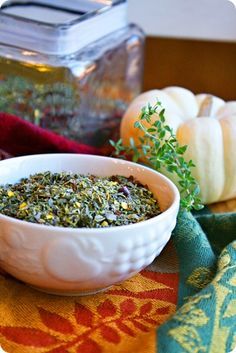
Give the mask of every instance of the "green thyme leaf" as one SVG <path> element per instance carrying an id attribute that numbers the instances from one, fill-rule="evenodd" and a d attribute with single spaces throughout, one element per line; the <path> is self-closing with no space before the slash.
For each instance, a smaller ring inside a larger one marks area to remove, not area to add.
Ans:
<path id="1" fill-rule="evenodd" d="M 124 146 L 121 139 L 116 143 L 112 141 L 111 145 L 115 148 L 115 155 L 124 157 L 124 152 L 126 156 L 131 155 L 134 162 L 142 161 L 142 163 L 145 159 L 150 166 L 171 178 L 177 185 L 180 191 L 181 199 L 181 207 L 187 210 L 193 209 L 198 210 L 203 207 L 199 197 L 200 189 L 198 184 L 192 175 L 191 170 L 195 165 L 192 160 L 188 162 L 183 158 L 188 146 L 180 146 L 174 133 L 172 128 L 166 124 L 165 113 L 165 109 L 161 109 L 161 102 L 158 101 L 153 107 L 149 103 L 141 109 L 140 116 L 133 126 L 143 132 L 143 137 L 139 137 L 139 144 L 135 145 L 133 138 L 129 146 Z M 151 118 L 155 113 L 160 118 L 154 122 L 152 122 Z M 144 126 L 143 121 L 149 124 Z M 178 179 L 176 182 L 176 175 Z"/>

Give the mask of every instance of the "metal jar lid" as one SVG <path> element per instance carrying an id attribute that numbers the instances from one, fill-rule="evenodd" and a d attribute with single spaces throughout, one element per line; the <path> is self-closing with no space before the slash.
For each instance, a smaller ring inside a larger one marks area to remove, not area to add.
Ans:
<path id="1" fill-rule="evenodd" d="M 17 1 L 6 1 L 0 10 L 0 44 L 12 46 L 39 53 L 63 56 L 74 53 L 85 47 L 89 44 L 105 36 L 126 26 L 128 21 L 127 18 L 127 0 L 121 0 L 116 1 L 106 0 L 59 0 L 55 1 L 47 0 L 33 0 L 29 1 L 19 0 Z"/>

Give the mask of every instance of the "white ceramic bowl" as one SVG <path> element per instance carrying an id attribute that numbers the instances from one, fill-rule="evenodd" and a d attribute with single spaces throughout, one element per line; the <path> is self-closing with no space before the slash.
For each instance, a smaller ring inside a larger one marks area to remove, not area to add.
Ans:
<path id="1" fill-rule="evenodd" d="M 149 220 L 126 226 L 122 226 L 99 229 L 87 229 L 83 228 L 73 229 L 34 224 L 9 217 L 0 214 L 0 266 L 6 271 L 18 279 L 39 289 L 53 294 L 72 295 L 82 295 L 95 293 L 132 276 L 150 264 L 161 251 L 168 241 L 175 225 L 179 206 L 179 192 L 173 183 L 162 175 L 150 169 L 137 164 L 112 158 L 87 155 L 63 154 L 49 154 L 14 158 L 0 162 L 0 185 L 8 183 L 14 183 L 23 177 L 27 177 L 38 172 L 50 171 L 54 172 L 69 171 L 74 173 L 91 174 L 102 176 L 122 175 L 128 177 L 132 175 L 142 183 L 147 185 L 157 198 L 163 213 Z"/>

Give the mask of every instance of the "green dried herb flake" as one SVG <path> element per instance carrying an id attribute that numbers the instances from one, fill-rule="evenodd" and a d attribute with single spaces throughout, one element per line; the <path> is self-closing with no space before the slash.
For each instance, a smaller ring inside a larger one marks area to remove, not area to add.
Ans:
<path id="1" fill-rule="evenodd" d="M 63 227 L 79 228 L 83 227 L 90 228 L 102 228 L 106 227 L 127 225 L 143 221 L 152 218 L 160 213 L 160 209 L 157 201 L 150 190 L 132 177 L 127 178 L 123 176 L 99 177 L 91 175 L 84 175 L 68 173 L 57 173 L 46 172 L 33 175 L 28 178 L 21 179 L 19 183 L 0 186 L 0 212 L 5 215 L 30 222 L 35 223 Z"/>

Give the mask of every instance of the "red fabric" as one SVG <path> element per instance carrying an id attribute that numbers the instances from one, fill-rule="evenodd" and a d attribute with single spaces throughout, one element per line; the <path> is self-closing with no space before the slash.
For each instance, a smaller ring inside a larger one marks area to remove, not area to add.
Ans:
<path id="1" fill-rule="evenodd" d="M 18 117 L 0 112 L 0 149 L 14 156 L 45 153 L 71 153 L 94 154 L 101 154 L 100 150 L 96 148 L 69 140 L 50 131 L 41 128 L 33 124 L 23 120 Z"/>

